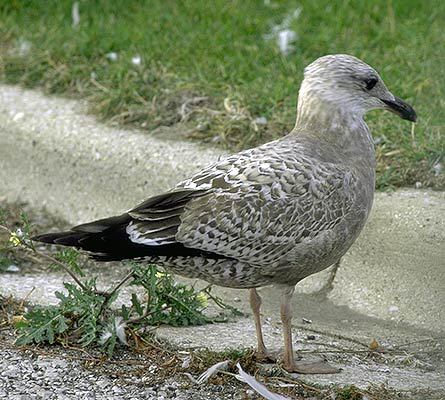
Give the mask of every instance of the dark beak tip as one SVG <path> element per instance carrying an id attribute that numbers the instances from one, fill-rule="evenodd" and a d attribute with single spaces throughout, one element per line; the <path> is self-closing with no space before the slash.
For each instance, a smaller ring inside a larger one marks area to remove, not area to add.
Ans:
<path id="1" fill-rule="evenodd" d="M 410 105 L 399 98 L 395 97 L 394 101 L 384 100 L 383 101 L 387 106 L 389 110 L 399 115 L 402 119 L 407 120 L 412 122 L 416 122 L 417 120 L 417 115 L 415 111 Z"/>
<path id="2" fill-rule="evenodd" d="M 412 109 L 412 113 L 406 116 L 402 117 L 404 119 L 414 123 L 417 122 L 417 115 L 415 111 L 413 110 Z"/>

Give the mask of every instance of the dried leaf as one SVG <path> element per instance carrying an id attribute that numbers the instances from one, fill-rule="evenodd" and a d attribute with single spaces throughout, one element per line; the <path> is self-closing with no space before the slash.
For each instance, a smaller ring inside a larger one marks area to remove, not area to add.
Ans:
<path id="1" fill-rule="evenodd" d="M 373 339 L 369 345 L 370 350 L 375 351 L 379 348 L 379 344 L 374 337 Z"/>

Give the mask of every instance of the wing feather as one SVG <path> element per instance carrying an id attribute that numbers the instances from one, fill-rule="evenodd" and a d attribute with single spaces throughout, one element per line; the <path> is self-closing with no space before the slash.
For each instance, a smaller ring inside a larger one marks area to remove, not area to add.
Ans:
<path id="1" fill-rule="evenodd" d="M 291 252 L 301 243 L 314 242 L 334 229 L 350 214 L 355 200 L 354 196 L 357 178 L 349 169 L 336 163 L 321 159 L 314 163 L 314 156 L 304 156 L 299 146 L 287 147 L 288 143 L 281 141 L 281 149 L 275 144 L 272 152 L 267 146 L 238 154 L 210 167 L 188 180 L 181 183 L 184 188 L 205 188 L 209 191 L 187 203 L 181 216 L 181 223 L 175 238 L 187 247 L 197 248 L 258 265 L 267 265 L 277 262 Z"/>

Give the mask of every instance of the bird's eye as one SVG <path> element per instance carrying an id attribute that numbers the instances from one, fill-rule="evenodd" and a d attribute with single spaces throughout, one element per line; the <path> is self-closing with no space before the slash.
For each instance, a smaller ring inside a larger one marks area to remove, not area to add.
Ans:
<path id="1" fill-rule="evenodd" d="M 366 90 L 372 90 L 374 88 L 378 81 L 377 79 L 373 77 L 374 78 L 369 78 L 365 80 Z"/>

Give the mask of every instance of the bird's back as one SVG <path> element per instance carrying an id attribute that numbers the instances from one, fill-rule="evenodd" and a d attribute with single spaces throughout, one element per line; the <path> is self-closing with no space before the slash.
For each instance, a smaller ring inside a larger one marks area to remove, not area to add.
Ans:
<path id="1" fill-rule="evenodd" d="M 289 135 L 283 139 L 237 154 L 202 171 L 190 179 L 181 183 L 178 187 L 191 189 L 210 190 L 206 194 L 190 201 L 181 216 L 181 221 L 175 238 L 187 247 L 198 248 L 250 265 L 251 272 L 274 281 L 291 278 L 297 281 L 312 273 L 325 268 L 337 261 L 355 239 L 363 226 L 372 201 L 373 183 L 345 162 L 330 144 L 302 136 Z"/>

